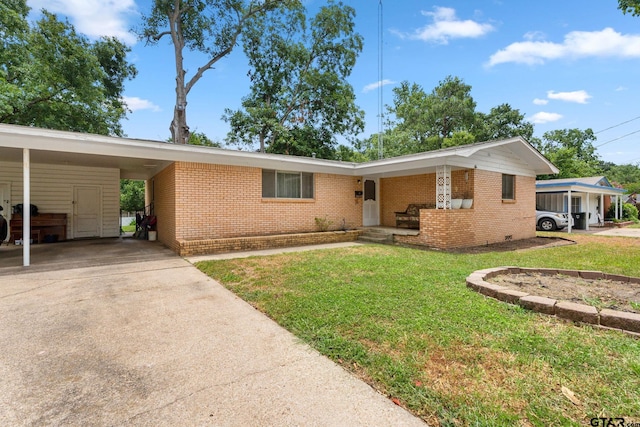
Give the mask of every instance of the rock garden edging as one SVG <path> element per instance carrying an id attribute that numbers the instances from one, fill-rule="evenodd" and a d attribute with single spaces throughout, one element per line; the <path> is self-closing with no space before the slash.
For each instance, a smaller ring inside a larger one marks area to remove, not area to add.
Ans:
<path id="1" fill-rule="evenodd" d="M 588 279 L 605 279 L 640 284 L 640 278 L 611 274 L 595 271 L 535 268 L 507 267 L 498 267 L 475 271 L 466 278 L 467 286 L 483 295 L 545 314 L 554 315 L 560 318 L 599 326 L 612 329 L 622 330 L 640 338 L 640 314 L 608 309 L 599 310 L 595 307 L 533 295 L 484 281 L 500 275 L 527 273 L 537 273 L 545 275 L 563 275 Z"/>

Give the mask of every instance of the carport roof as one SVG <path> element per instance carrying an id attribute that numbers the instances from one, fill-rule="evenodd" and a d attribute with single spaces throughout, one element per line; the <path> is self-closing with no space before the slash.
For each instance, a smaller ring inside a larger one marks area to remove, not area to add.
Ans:
<path id="1" fill-rule="evenodd" d="M 625 194 L 626 190 L 613 187 L 605 176 L 598 176 L 596 177 L 572 178 L 567 178 L 536 181 L 536 192 L 542 193 L 574 191 L 598 194 L 613 195 Z"/>
<path id="2" fill-rule="evenodd" d="M 4 124 L 0 124 L 0 160 L 22 162 L 22 149 L 30 149 L 31 162 L 37 163 L 119 168 L 121 178 L 148 179 L 175 161 L 244 166 L 286 170 L 302 170 L 310 172 L 360 176 L 397 176 L 433 172 L 438 165 L 449 165 L 452 169 L 475 167 L 500 171 L 502 166 L 486 162 L 492 151 L 505 149 L 527 166 L 521 173 L 528 175 L 557 173 L 557 168 L 521 137 L 485 142 L 363 163 L 343 162 L 312 158 L 222 149 L 218 148 L 184 145 L 156 141 L 115 137 Z"/>

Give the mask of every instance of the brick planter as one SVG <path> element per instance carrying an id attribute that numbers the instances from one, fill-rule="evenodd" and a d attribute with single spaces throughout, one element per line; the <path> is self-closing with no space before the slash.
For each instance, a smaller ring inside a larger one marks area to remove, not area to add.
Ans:
<path id="1" fill-rule="evenodd" d="M 468 287 L 486 296 L 502 301 L 518 305 L 531 310 L 569 320 L 584 323 L 630 332 L 634 336 L 640 337 L 640 314 L 608 309 L 603 309 L 599 312 L 596 307 L 564 301 L 558 301 L 554 299 L 540 296 L 530 295 L 524 292 L 487 282 L 485 280 L 501 275 L 525 273 L 537 273 L 545 275 L 555 275 L 560 274 L 575 277 L 594 279 L 608 279 L 625 282 L 640 283 L 640 278 L 608 274 L 597 271 L 592 271 L 541 269 L 513 267 L 498 267 L 476 271 L 467 277 L 466 282 Z"/>
<path id="2" fill-rule="evenodd" d="M 298 246 L 355 241 L 361 232 L 360 230 L 352 230 L 348 231 L 335 231 L 289 234 L 265 236 L 258 236 L 216 239 L 198 240 L 179 240 L 177 253 L 182 256 L 189 256 L 240 251 L 258 250 L 274 248 Z"/>

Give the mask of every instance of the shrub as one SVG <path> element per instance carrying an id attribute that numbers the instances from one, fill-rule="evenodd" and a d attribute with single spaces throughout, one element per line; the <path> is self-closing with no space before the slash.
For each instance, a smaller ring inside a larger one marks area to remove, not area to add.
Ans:
<path id="1" fill-rule="evenodd" d="M 622 215 L 621 220 L 626 221 L 638 221 L 639 215 L 638 209 L 635 205 L 628 203 L 623 203 L 622 208 Z M 606 214 L 607 218 L 615 218 L 615 205 L 612 204 L 609 208 Z"/>
<path id="2" fill-rule="evenodd" d="M 314 219 L 319 231 L 324 232 L 324 231 L 328 231 L 329 227 L 334 223 L 325 216 L 324 218 L 320 218 L 316 217 Z"/>

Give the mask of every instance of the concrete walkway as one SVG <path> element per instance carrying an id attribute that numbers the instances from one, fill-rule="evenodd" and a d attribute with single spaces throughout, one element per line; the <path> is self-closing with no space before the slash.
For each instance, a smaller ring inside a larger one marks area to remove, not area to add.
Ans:
<path id="1" fill-rule="evenodd" d="M 296 338 L 181 258 L 162 253 L 160 257 L 145 256 L 143 261 L 84 267 L 79 259 L 67 268 L 34 268 L 32 272 L 13 272 L 14 267 L 4 268 L 0 280 L 0 425 L 115 425 L 308 426 L 425 426 L 422 422 L 329 360 L 300 342 Z"/>
<path id="2" fill-rule="evenodd" d="M 603 231 L 599 231 L 594 234 L 598 235 L 610 236 L 627 237 L 633 237 L 640 238 L 640 229 L 636 228 L 620 227 L 622 228 L 609 228 Z"/>

